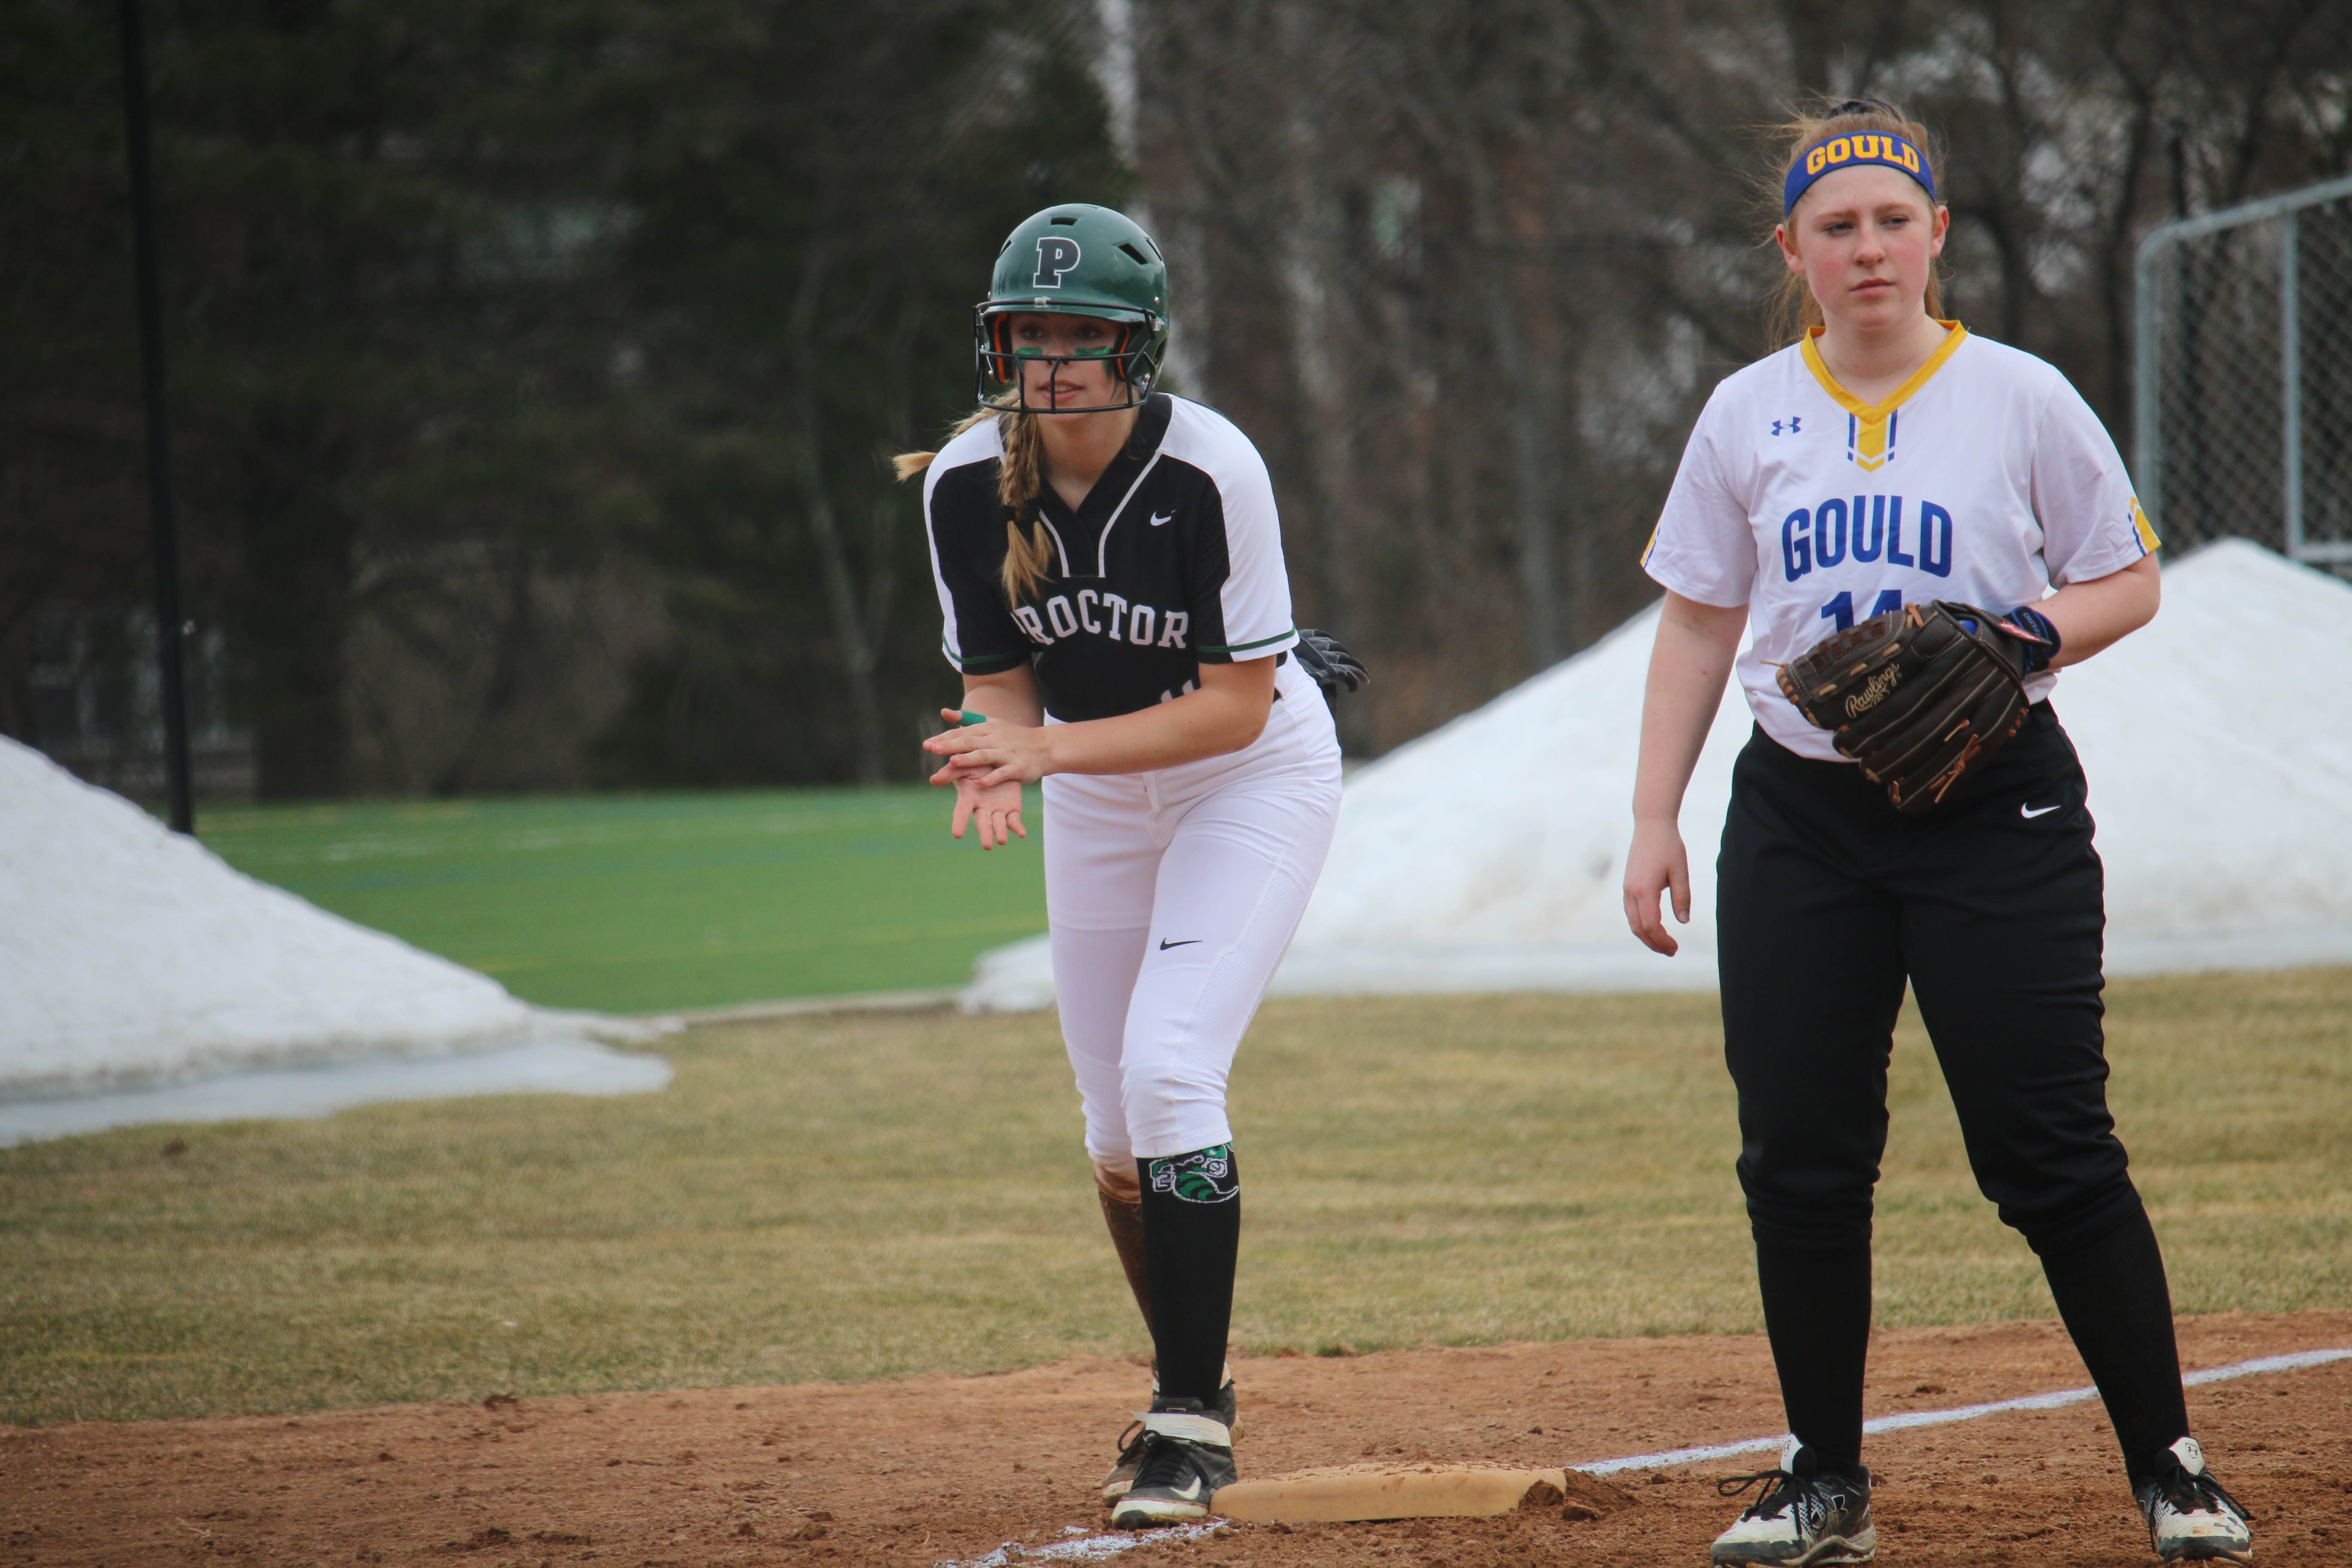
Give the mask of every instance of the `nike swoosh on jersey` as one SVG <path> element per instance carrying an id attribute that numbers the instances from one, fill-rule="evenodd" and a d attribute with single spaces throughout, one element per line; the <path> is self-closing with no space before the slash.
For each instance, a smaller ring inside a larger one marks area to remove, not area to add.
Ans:
<path id="1" fill-rule="evenodd" d="M 1171 942 L 1163 938 L 1159 944 L 1161 951 L 1165 951 L 1177 946 L 1196 944 L 1204 939 L 1185 939 L 1181 941 Z"/>
<path id="2" fill-rule="evenodd" d="M 1172 510 L 1165 514 L 1154 513 L 1150 519 L 1150 525 L 1154 527 L 1161 526 L 1172 521 L 1175 515 Z"/>
<path id="3" fill-rule="evenodd" d="M 2060 805 L 2054 805 L 2036 809 L 2021 803 L 2021 816 L 2030 820 L 2060 809 Z"/>

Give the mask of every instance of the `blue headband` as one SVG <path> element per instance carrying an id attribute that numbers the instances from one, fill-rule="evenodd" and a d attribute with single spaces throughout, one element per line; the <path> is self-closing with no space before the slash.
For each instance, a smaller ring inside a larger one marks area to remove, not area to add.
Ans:
<path id="1" fill-rule="evenodd" d="M 1784 183 L 1784 216 L 1791 210 L 1810 186 L 1829 173 L 1860 164 L 1876 164 L 1893 168 L 1913 178 L 1927 191 L 1932 202 L 1936 197 L 1933 174 L 1926 158 L 1913 143 L 1900 135 L 1883 132 L 1848 132 L 1831 137 L 1811 147 L 1789 171 Z"/>

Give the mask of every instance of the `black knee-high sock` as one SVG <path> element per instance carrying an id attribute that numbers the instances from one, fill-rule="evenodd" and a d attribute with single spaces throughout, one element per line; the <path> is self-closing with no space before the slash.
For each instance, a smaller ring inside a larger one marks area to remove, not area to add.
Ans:
<path id="1" fill-rule="evenodd" d="M 2136 1205 L 2125 1223 L 2088 1244 L 2055 1247 L 2041 1256 L 2045 1274 L 2065 1326 L 2102 1395 L 2132 1483 L 2137 1486 L 2169 1464 L 2167 1449 L 2189 1430 L 2166 1273 L 2158 1244 L 2144 1208 Z"/>
<path id="2" fill-rule="evenodd" d="M 1864 1383 L 1872 1304 L 1872 1269 L 1869 1245 L 1829 1254 L 1794 1251 L 1758 1241 L 1759 1277 L 1768 1331 L 1790 1431 L 1825 1468 L 1849 1468 L 1859 1463 L 1863 1433 Z"/>
<path id="3" fill-rule="evenodd" d="M 1220 1389 L 1230 1323 L 1240 1218 L 1237 1167 L 1229 1143 L 1184 1154 L 1137 1161 L 1142 1191 L 1144 1254 L 1161 1395 L 1212 1402 Z"/>

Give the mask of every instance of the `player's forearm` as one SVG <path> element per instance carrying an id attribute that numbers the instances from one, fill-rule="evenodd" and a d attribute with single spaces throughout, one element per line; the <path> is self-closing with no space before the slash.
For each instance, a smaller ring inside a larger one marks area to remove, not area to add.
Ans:
<path id="1" fill-rule="evenodd" d="M 1042 700 L 1031 668 L 1026 663 L 1000 673 L 964 677 L 963 709 L 1007 723 L 1033 727 L 1043 724 Z"/>
<path id="2" fill-rule="evenodd" d="M 1105 774 L 1137 773 L 1174 766 L 1238 751 L 1251 744 L 1263 731 L 1270 710 L 1271 688 L 1264 696 L 1206 686 L 1172 700 L 1116 717 L 1052 726 L 1047 734 L 1051 773 Z"/>
<path id="3" fill-rule="evenodd" d="M 1663 610 L 1646 681 L 1633 806 L 1635 819 L 1674 822 L 1722 696 L 1747 616 L 1746 607 L 1709 607 L 1669 592 Z"/>
<path id="4" fill-rule="evenodd" d="M 2150 555 L 2106 577 L 2066 584 L 2057 594 L 2033 606 L 2048 618 L 2060 633 L 2061 648 L 2050 666 L 2058 669 L 2085 660 L 2151 621 L 2160 604 L 2160 574 L 2156 558 Z"/>

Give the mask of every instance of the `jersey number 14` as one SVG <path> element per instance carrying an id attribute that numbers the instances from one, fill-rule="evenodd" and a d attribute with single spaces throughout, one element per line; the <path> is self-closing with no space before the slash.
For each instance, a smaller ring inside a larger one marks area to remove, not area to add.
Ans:
<path id="1" fill-rule="evenodd" d="M 1821 607 L 1819 617 L 1832 619 L 1838 630 L 1851 629 L 1856 619 L 1853 594 L 1849 591 L 1843 591 Z M 1870 617 L 1900 610 L 1904 605 L 1900 590 L 1887 589 L 1879 594 L 1871 609 Z"/>

